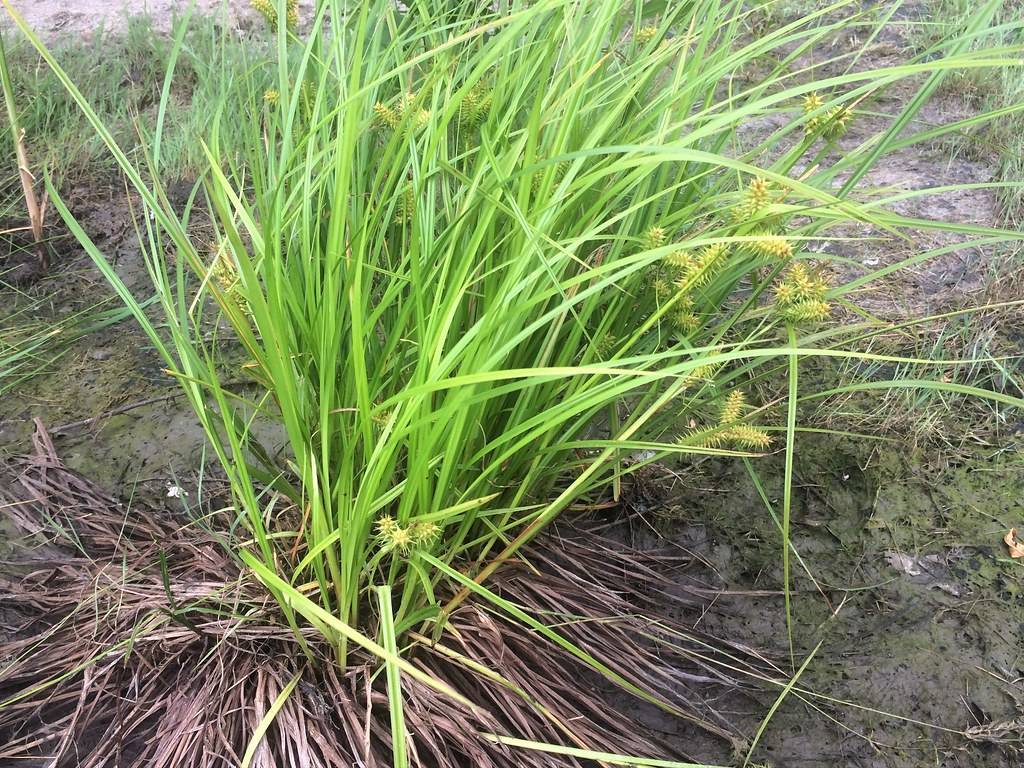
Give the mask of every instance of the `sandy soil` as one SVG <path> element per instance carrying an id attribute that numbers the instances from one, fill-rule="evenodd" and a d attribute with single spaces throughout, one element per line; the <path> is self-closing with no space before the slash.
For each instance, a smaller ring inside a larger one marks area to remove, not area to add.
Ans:
<path id="1" fill-rule="evenodd" d="M 233 0 L 229 3 L 224 0 L 12 0 L 12 5 L 38 33 L 47 37 L 62 34 L 88 34 L 100 28 L 115 30 L 122 28 L 127 17 L 145 13 L 151 15 L 159 29 L 167 29 L 175 15 L 183 13 L 193 4 L 199 14 L 216 15 L 226 12 L 231 22 L 245 28 L 256 16 L 245 0 Z M 313 7 L 313 0 L 300 0 L 300 9 L 307 11 Z M 7 25 L 11 21 L 3 14 L 2 24 Z"/>

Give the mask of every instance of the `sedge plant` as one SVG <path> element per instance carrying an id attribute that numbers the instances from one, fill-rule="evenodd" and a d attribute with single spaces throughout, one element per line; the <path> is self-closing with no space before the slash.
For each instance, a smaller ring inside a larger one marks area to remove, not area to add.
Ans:
<path id="1" fill-rule="evenodd" d="M 797 411 L 799 361 L 815 355 L 857 358 L 856 343 L 879 332 L 871 318 L 834 327 L 828 319 L 871 274 L 846 286 L 832 285 L 812 245 L 852 220 L 894 236 L 929 224 L 886 211 L 884 198 L 859 203 L 856 193 L 868 171 L 893 151 L 935 137 L 935 127 L 915 133 L 915 116 L 947 70 L 1006 66 L 1021 56 L 1018 50 L 970 47 L 995 5 L 985 2 L 970 30 L 941 47 L 942 57 L 863 71 L 843 71 L 856 52 L 807 68 L 793 63 L 829 36 L 856 26 L 841 2 L 749 39 L 743 2 L 716 0 L 664 3 L 587 0 L 466 4 L 457 14 L 425 0 L 400 8 L 388 0 L 319 0 L 308 19 L 283 1 L 258 4 L 270 23 L 249 48 L 244 73 L 234 73 L 232 104 L 242 95 L 245 111 L 213 114 L 200 142 L 209 164 L 201 188 L 183 213 L 170 204 L 159 177 L 162 122 L 173 77 L 173 56 L 145 165 L 127 158 L 39 40 L 15 17 L 104 139 L 140 199 L 138 233 L 162 311 L 158 322 L 142 307 L 51 187 L 55 206 L 141 324 L 195 411 L 230 483 L 234 509 L 246 534 L 233 551 L 274 596 L 299 645 L 310 654 L 305 627 L 314 626 L 343 669 L 376 657 L 385 672 L 393 733 L 403 733 L 401 678 L 425 674 L 407 660 L 416 644 L 443 638 L 448 617 L 470 596 L 527 624 L 542 637 L 629 689 L 598 659 L 488 588 L 488 580 L 571 505 L 614 492 L 620 479 L 646 464 L 676 454 L 753 455 L 780 445 L 766 425 L 780 420 L 790 475 Z M 835 155 L 837 144 L 878 92 L 909 77 L 919 84 L 886 130 Z M 787 415 L 771 417 L 749 394 L 753 385 L 782 378 Z M 784 118 L 762 143 L 736 154 L 736 133 L 769 115 Z M 189 221 L 204 198 L 214 225 L 212 237 L 193 237 Z M 776 61 L 766 80 L 744 85 L 738 75 L 751 61 Z M 1015 233 L 966 225 L 958 229 L 979 243 L 1009 240 Z M 790 497 L 787 491 L 781 522 L 788 585 Z M 244 393 L 223 383 L 241 373 L 252 383 Z"/>

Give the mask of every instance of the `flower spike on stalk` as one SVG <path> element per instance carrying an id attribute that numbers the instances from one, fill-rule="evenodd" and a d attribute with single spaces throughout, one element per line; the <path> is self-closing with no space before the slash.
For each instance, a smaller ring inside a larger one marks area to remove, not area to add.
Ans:
<path id="1" fill-rule="evenodd" d="M 841 105 L 827 109 L 825 113 L 810 117 L 804 127 L 805 134 L 809 139 L 820 136 L 829 141 L 835 141 L 844 135 L 853 116 L 853 111 L 849 106 Z M 821 109 L 824 105 L 824 101 L 815 91 L 804 97 L 802 106 L 804 114 L 808 115 Z"/>
<path id="2" fill-rule="evenodd" d="M 665 229 L 659 226 L 653 226 L 644 234 L 643 241 L 643 250 L 653 250 L 662 247 L 667 241 L 667 233 Z"/>
<path id="3" fill-rule="evenodd" d="M 715 243 L 700 250 L 694 254 L 684 249 L 669 254 L 664 258 L 665 263 L 677 273 L 676 283 L 680 290 L 684 290 L 705 285 L 711 280 L 721 267 L 729 255 L 728 247 L 721 243 Z"/>
<path id="4" fill-rule="evenodd" d="M 784 236 L 776 234 L 766 230 L 766 231 L 754 233 L 756 239 L 749 242 L 749 247 L 758 255 L 779 259 L 789 259 L 793 254 L 793 248 L 791 244 Z"/>
<path id="5" fill-rule="evenodd" d="M 693 431 L 681 437 L 679 444 L 707 448 L 716 448 L 726 446 L 741 450 L 763 450 L 771 445 L 771 437 L 764 429 L 740 422 L 747 406 L 745 393 L 737 389 L 729 393 L 722 404 L 717 425 Z"/>
<path id="6" fill-rule="evenodd" d="M 477 83 L 467 91 L 460 104 L 457 119 L 459 126 L 466 131 L 479 127 L 485 120 L 493 105 L 493 94 L 489 87 L 482 83 Z"/>
<path id="7" fill-rule="evenodd" d="M 423 128 L 430 122 L 431 114 L 429 110 L 419 107 L 416 102 L 416 94 L 412 91 L 406 91 L 399 100 L 396 107 L 390 106 L 378 101 L 374 106 L 374 126 L 378 128 L 387 128 L 394 131 L 408 119 L 410 127 L 415 130 Z"/>
<path id="8" fill-rule="evenodd" d="M 634 38 L 638 46 L 644 46 L 653 40 L 658 35 L 658 28 L 653 26 L 644 26 L 635 33 Z"/>
<path id="9" fill-rule="evenodd" d="M 761 177 L 755 177 L 749 184 L 744 192 L 742 201 L 732 211 L 733 220 L 737 223 L 742 223 L 762 212 L 772 201 L 771 197 L 772 183 Z"/>
<path id="10" fill-rule="evenodd" d="M 786 322 L 797 324 L 819 322 L 828 318 L 831 309 L 825 298 L 828 286 L 824 279 L 819 275 L 815 274 L 802 262 L 796 262 L 788 270 L 775 289 L 775 308 L 781 318 Z"/>
<path id="11" fill-rule="evenodd" d="M 272 0 L 250 0 L 250 4 L 253 9 L 263 16 L 269 27 L 276 29 L 278 25 L 278 20 L 277 3 Z M 298 0 L 286 0 L 285 7 L 285 17 L 286 25 L 289 30 L 293 31 L 297 28 L 299 19 L 298 12 Z"/>
<path id="12" fill-rule="evenodd" d="M 816 91 L 806 95 L 803 100 L 802 106 L 804 114 L 809 114 L 824 106 L 824 101 Z"/>
<path id="13" fill-rule="evenodd" d="M 742 418 L 743 412 L 746 406 L 746 395 L 740 390 L 732 390 L 727 396 L 721 408 L 719 419 L 719 425 L 730 425 L 738 421 Z"/>

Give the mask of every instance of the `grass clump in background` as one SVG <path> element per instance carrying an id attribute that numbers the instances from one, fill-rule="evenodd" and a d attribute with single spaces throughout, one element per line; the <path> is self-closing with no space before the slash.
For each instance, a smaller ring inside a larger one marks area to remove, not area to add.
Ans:
<path id="1" fill-rule="evenodd" d="M 179 19 L 172 25 L 184 35 L 177 51 L 169 38 L 155 29 L 149 16 L 129 16 L 124 31 L 97 30 L 88 37 L 63 36 L 52 43 L 52 51 L 120 145 L 141 163 L 138 150 L 150 141 L 160 106 L 163 82 L 172 54 L 176 62 L 176 76 L 167 95 L 163 128 L 165 135 L 159 176 L 168 183 L 181 179 L 196 179 L 204 169 L 207 161 L 197 140 L 202 135 L 210 115 L 219 109 L 240 111 L 242 105 L 231 82 L 244 74 L 242 59 L 245 49 L 253 44 L 209 18 L 183 25 Z M 7 59 L 12 76 L 15 103 L 35 173 L 41 179 L 45 169 L 64 184 L 115 176 L 118 166 L 69 93 L 26 38 L 7 28 L 4 33 Z M 5 168 L 13 167 L 13 147 L 5 141 L 1 153 Z"/>
<path id="2" fill-rule="evenodd" d="M 945 93 L 962 101 L 964 105 L 981 113 L 998 113 L 996 118 L 947 137 L 945 143 L 953 162 L 960 156 L 972 158 L 996 158 L 1000 177 L 1007 182 L 1019 182 L 1024 178 L 1024 145 L 1021 138 L 1024 133 L 1024 70 L 1016 65 L 985 74 L 969 70 L 953 71 L 942 87 Z M 964 0 L 931 0 L 925 5 L 929 18 L 911 27 L 908 36 L 909 42 L 926 55 L 952 33 L 960 32 L 970 23 L 975 4 Z M 1016 0 L 1005 0 L 1000 4 L 989 28 L 980 32 L 972 45 L 977 49 L 998 46 L 1019 46 L 1024 44 L 1024 6 Z M 1019 224 L 1024 207 L 1024 193 L 1018 183 L 1007 185 L 999 190 L 1000 201 L 1008 224 Z"/>
<path id="3" fill-rule="evenodd" d="M 873 276 L 834 286 L 822 257 L 809 248 L 842 222 L 863 221 L 895 234 L 928 224 L 856 202 L 857 186 L 886 153 L 913 141 L 914 116 L 950 69 L 996 68 L 1016 62 L 1012 49 L 969 50 L 970 37 L 945 40 L 932 60 L 831 77 L 791 79 L 781 69 L 740 91 L 728 87 L 735 74 L 770 51 L 791 58 L 860 20 L 827 21 L 824 10 L 747 39 L 743 3 L 546 2 L 450 6 L 322 0 L 300 34 L 288 2 L 268 6 L 265 44 L 241 47 L 220 36 L 217 72 L 190 58 L 185 25 L 169 45 L 154 129 L 139 158 L 124 154 L 114 131 L 52 54 L 26 33 L 140 196 L 139 237 L 162 312 L 157 322 L 129 290 L 50 185 L 53 204 L 135 316 L 186 394 L 230 483 L 230 503 L 200 535 L 204 586 L 178 592 L 191 539 L 151 520 L 139 529 L 173 539 L 175 557 L 148 549 L 140 581 L 172 601 L 169 612 L 146 612 L 145 630 L 114 606 L 102 640 L 117 648 L 180 624 L 175 659 L 204 665 L 207 708 L 191 709 L 189 737 L 141 717 L 124 736 L 154 764 L 208 764 L 210 738 L 249 761 L 301 753 L 322 764 L 346 764 L 367 754 L 394 764 L 559 765 L 578 760 L 622 761 L 619 750 L 678 759 L 579 685 L 555 691 L 549 681 L 573 664 L 744 747 L 730 725 L 708 713 L 698 694 L 681 702 L 657 655 L 713 669 L 720 683 L 753 667 L 723 642 L 648 628 L 651 605 L 623 606 L 584 546 L 558 556 L 537 538 L 566 510 L 616 498 L 621 484 L 644 465 L 677 454 L 786 452 L 786 494 L 780 522 L 788 610 L 790 492 L 801 357 L 822 356 L 905 363 L 857 350 L 879 331 L 874 321 L 831 326 L 829 315 Z M 221 95 L 196 144 L 205 159 L 201 188 L 182 213 L 170 204 L 161 171 L 173 150 L 165 137 L 179 68 Z M 837 159 L 830 151 L 880 88 L 922 74 L 924 83 L 884 130 Z M 767 116 L 783 118 L 769 139 L 742 156 L 730 155 L 737 131 Z M 227 655 L 259 683 L 248 703 L 232 710 L 232 672 L 208 672 Z M 196 682 L 172 665 L 165 684 L 146 688 L 153 700 L 187 694 Z M 247 390 L 224 386 L 225 351 L 244 350 Z M 41 676 L 26 699 L 41 696 L 55 667 L 25 654 L 20 674 Z M 534 561 L 560 562 L 556 579 L 542 569 L 517 581 L 506 574 Z M 194 238 L 190 224 L 206 203 L 214 236 Z M 1013 239 L 1013 233 L 965 225 L 964 234 L 989 241 Z M 623 609 L 598 631 L 575 618 L 599 619 L 602 604 Z M 1013 396 L 961 387 L 960 391 L 1020 406 Z M 782 410 L 749 396 L 775 386 Z M 967 35 L 983 28 L 995 5 L 979 10 Z M 106 759 L 115 745 L 101 740 L 93 759 Z M 592 605 L 572 574 L 601 597 Z M 249 644 L 245 653 L 229 639 L 237 630 Z M 456 733 L 443 729 L 452 719 L 468 718 Z M 494 652 L 517 637 L 516 654 Z M 117 552 L 107 536 L 96 551 Z M 912 384 L 942 390 L 942 380 Z"/>

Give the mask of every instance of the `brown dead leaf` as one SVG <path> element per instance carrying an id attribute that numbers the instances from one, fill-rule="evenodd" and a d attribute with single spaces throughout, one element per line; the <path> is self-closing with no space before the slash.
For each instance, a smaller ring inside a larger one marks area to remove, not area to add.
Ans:
<path id="1" fill-rule="evenodd" d="M 1005 536 L 1004 541 L 1009 548 L 1009 553 L 1011 558 L 1024 558 L 1024 544 L 1016 538 L 1016 528 L 1011 528 Z"/>

